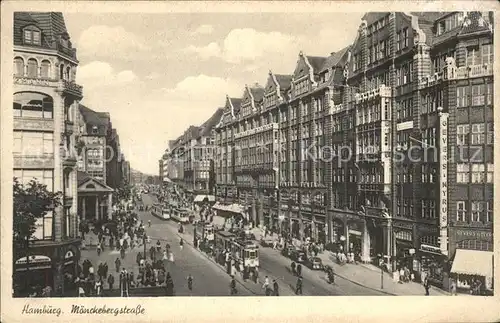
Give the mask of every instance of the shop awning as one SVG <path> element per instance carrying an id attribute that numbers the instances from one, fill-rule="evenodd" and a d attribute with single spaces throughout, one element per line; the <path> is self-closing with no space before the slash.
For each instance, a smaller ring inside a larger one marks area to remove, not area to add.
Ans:
<path id="1" fill-rule="evenodd" d="M 461 249 L 457 249 L 456 252 L 451 271 L 453 273 L 471 275 L 475 275 L 487 277 L 492 277 L 493 273 L 493 252 Z"/>
<path id="2" fill-rule="evenodd" d="M 214 215 L 212 224 L 220 228 L 224 227 L 225 222 L 225 218 L 220 216 Z"/>
<path id="3" fill-rule="evenodd" d="M 206 199 L 205 198 L 210 202 L 215 202 L 215 196 L 211 195 L 197 195 L 194 200 L 194 202 L 202 202 Z"/>

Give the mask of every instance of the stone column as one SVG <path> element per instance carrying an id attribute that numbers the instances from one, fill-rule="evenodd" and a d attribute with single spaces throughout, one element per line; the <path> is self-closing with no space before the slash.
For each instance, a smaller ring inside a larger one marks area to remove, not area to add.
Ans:
<path id="1" fill-rule="evenodd" d="M 99 195 L 96 195 L 95 200 L 95 219 L 98 220 L 99 220 Z"/>
<path id="2" fill-rule="evenodd" d="M 85 220 L 86 218 L 86 200 L 85 196 L 82 196 L 82 217 L 83 219 L 81 220 Z"/>
<path id="3" fill-rule="evenodd" d="M 350 248 L 349 233 L 349 229 L 347 221 L 344 225 L 344 229 L 345 243 L 345 251 L 347 252 L 351 251 L 349 250 Z"/>
<path id="4" fill-rule="evenodd" d="M 371 243 L 369 234 L 367 226 L 366 219 L 363 225 L 362 245 L 362 255 L 361 257 L 363 262 L 368 263 L 371 261 L 370 254 L 370 243 Z"/>
<path id="5" fill-rule="evenodd" d="M 110 221 L 112 218 L 112 193 L 108 193 L 108 200 L 107 211 L 108 215 L 107 216 Z"/>

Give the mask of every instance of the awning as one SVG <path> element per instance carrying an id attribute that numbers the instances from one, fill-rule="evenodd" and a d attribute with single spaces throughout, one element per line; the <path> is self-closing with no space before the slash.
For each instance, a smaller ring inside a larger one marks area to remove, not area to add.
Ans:
<path id="1" fill-rule="evenodd" d="M 225 222 L 225 218 L 220 216 L 214 215 L 212 224 L 219 227 L 224 227 Z"/>
<path id="2" fill-rule="evenodd" d="M 224 211 L 241 214 L 245 211 L 245 207 L 239 204 L 233 204 L 227 205 L 221 204 L 217 202 L 212 208 L 216 210 Z"/>
<path id="3" fill-rule="evenodd" d="M 194 200 L 194 202 L 204 202 L 202 201 L 206 198 L 209 202 L 215 202 L 215 196 L 211 195 L 197 195 Z"/>
<path id="4" fill-rule="evenodd" d="M 493 273 L 493 252 L 461 249 L 457 249 L 456 252 L 451 271 L 453 273 L 471 275 L 475 275 L 487 277 L 492 277 Z"/>

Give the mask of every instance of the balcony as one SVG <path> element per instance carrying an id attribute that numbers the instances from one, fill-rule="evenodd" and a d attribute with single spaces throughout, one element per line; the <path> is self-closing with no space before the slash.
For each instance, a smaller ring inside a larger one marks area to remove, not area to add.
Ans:
<path id="1" fill-rule="evenodd" d="M 445 68 L 445 74 L 447 79 L 452 80 L 456 80 L 472 78 L 491 76 L 493 75 L 493 65 L 490 63 L 483 64 L 479 64 L 467 66 L 457 67 L 453 65 L 447 66 Z"/>
<path id="2" fill-rule="evenodd" d="M 54 87 L 54 88 L 58 87 L 58 83 L 56 80 L 52 79 L 38 78 L 14 76 L 14 84 L 21 85 L 33 86 L 42 87 Z"/>
<path id="3" fill-rule="evenodd" d="M 355 99 L 356 103 L 361 103 L 359 102 L 374 100 L 380 97 L 391 97 L 392 95 L 392 91 L 391 87 L 388 87 L 384 85 L 383 85 L 378 88 L 373 90 L 365 91 L 367 92 L 359 93 L 355 94 Z"/>
<path id="4" fill-rule="evenodd" d="M 76 156 L 73 155 L 71 151 L 67 151 L 63 146 L 60 146 L 60 155 L 64 166 L 73 167 L 76 165 L 77 161 L 77 160 Z"/>
<path id="5" fill-rule="evenodd" d="M 72 95 L 78 98 L 82 98 L 83 97 L 82 93 L 82 89 L 83 87 L 73 82 L 65 80 L 60 80 L 59 83 L 59 89 L 65 93 L 68 94 Z"/>
<path id="6" fill-rule="evenodd" d="M 340 112 L 343 110 L 344 110 L 344 108 L 343 104 L 338 104 L 336 105 L 330 105 L 330 106 L 327 111 L 327 114 L 330 115 Z"/>
<path id="7" fill-rule="evenodd" d="M 436 85 L 444 79 L 444 72 L 442 71 L 439 72 L 432 75 L 423 77 L 420 79 L 419 80 L 419 85 L 418 83 L 419 88 L 424 88 Z"/>
<path id="8" fill-rule="evenodd" d="M 52 119 L 35 118 L 21 117 L 14 117 L 14 130 L 26 130 L 45 131 L 49 131 L 54 132 L 54 120 Z"/>
<path id="9" fill-rule="evenodd" d="M 28 156 L 18 155 L 14 154 L 14 168 L 33 169 L 39 169 L 54 168 L 54 158 L 53 154 L 44 154 L 37 156 Z"/>

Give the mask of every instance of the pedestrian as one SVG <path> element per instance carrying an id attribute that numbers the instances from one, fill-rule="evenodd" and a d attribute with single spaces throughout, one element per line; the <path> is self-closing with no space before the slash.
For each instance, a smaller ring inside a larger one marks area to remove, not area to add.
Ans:
<path id="1" fill-rule="evenodd" d="M 184 244 L 182 237 L 180 240 L 180 250 L 184 249 L 183 248 L 183 244 Z"/>
<path id="2" fill-rule="evenodd" d="M 429 295 L 430 283 L 428 277 L 426 277 L 424 281 L 425 295 L 425 296 L 429 296 L 430 294 Z"/>
<path id="3" fill-rule="evenodd" d="M 232 275 L 230 285 L 230 295 L 235 295 L 237 294 L 236 283 L 234 278 Z"/>
<path id="4" fill-rule="evenodd" d="M 121 265 L 121 262 L 119 258 L 117 257 L 115 261 L 115 266 L 117 274 L 118 273 L 120 269 Z"/>
<path id="5" fill-rule="evenodd" d="M 112 290 L 113 288 L 114 280 L 114 276 L 111 274 L 110 273 L 107 280 L 108 282 L 109 290 Z"/>
<path id="6" fill-rule="evenodd" d="M 457 283 L 455 279 L 452 279 L 451 283 L 450 290 L 452 296 L 457 296 Z"/>
<path id="7" fill-rule="evenodd" d="M 297 281 L 296 286 L 295 294 L 298 295 L 302 295 L 302 278 L 303 277 L 299 276 Z"/>
<path id="8" fill-rule="evenodd" d="M 169 272 L 168 271 L 166 278 L 166 292 L 167 296 L 174 296 L 174 284 L 171 276 Z"/>
<path id="9" fill-rule="evenodd" d="M 96 280 L 95 285 L 95 292 L 96 296 L 101 296 L 102 281 L 100 278 Z"/>
<path id="10" fill-rule="evenodd" d="M 274 296 L 279 296 L 279 287 L 276 279 L 274 279 L 273 282 L 273 290 Z"/>
<path id="11" fill-rule="evenodd" d="M 126 258 L 125 257 L 125 249 L 123 246 L 120 250 L 120 254 L 122 259 Z"/>
<path id="12" fill-rule="evenodd" d="M 187 278 L 188 288 L 191 292 L 192 291 L 193 285 L 193 278 L 191 274 L 189 274 Z"/>

